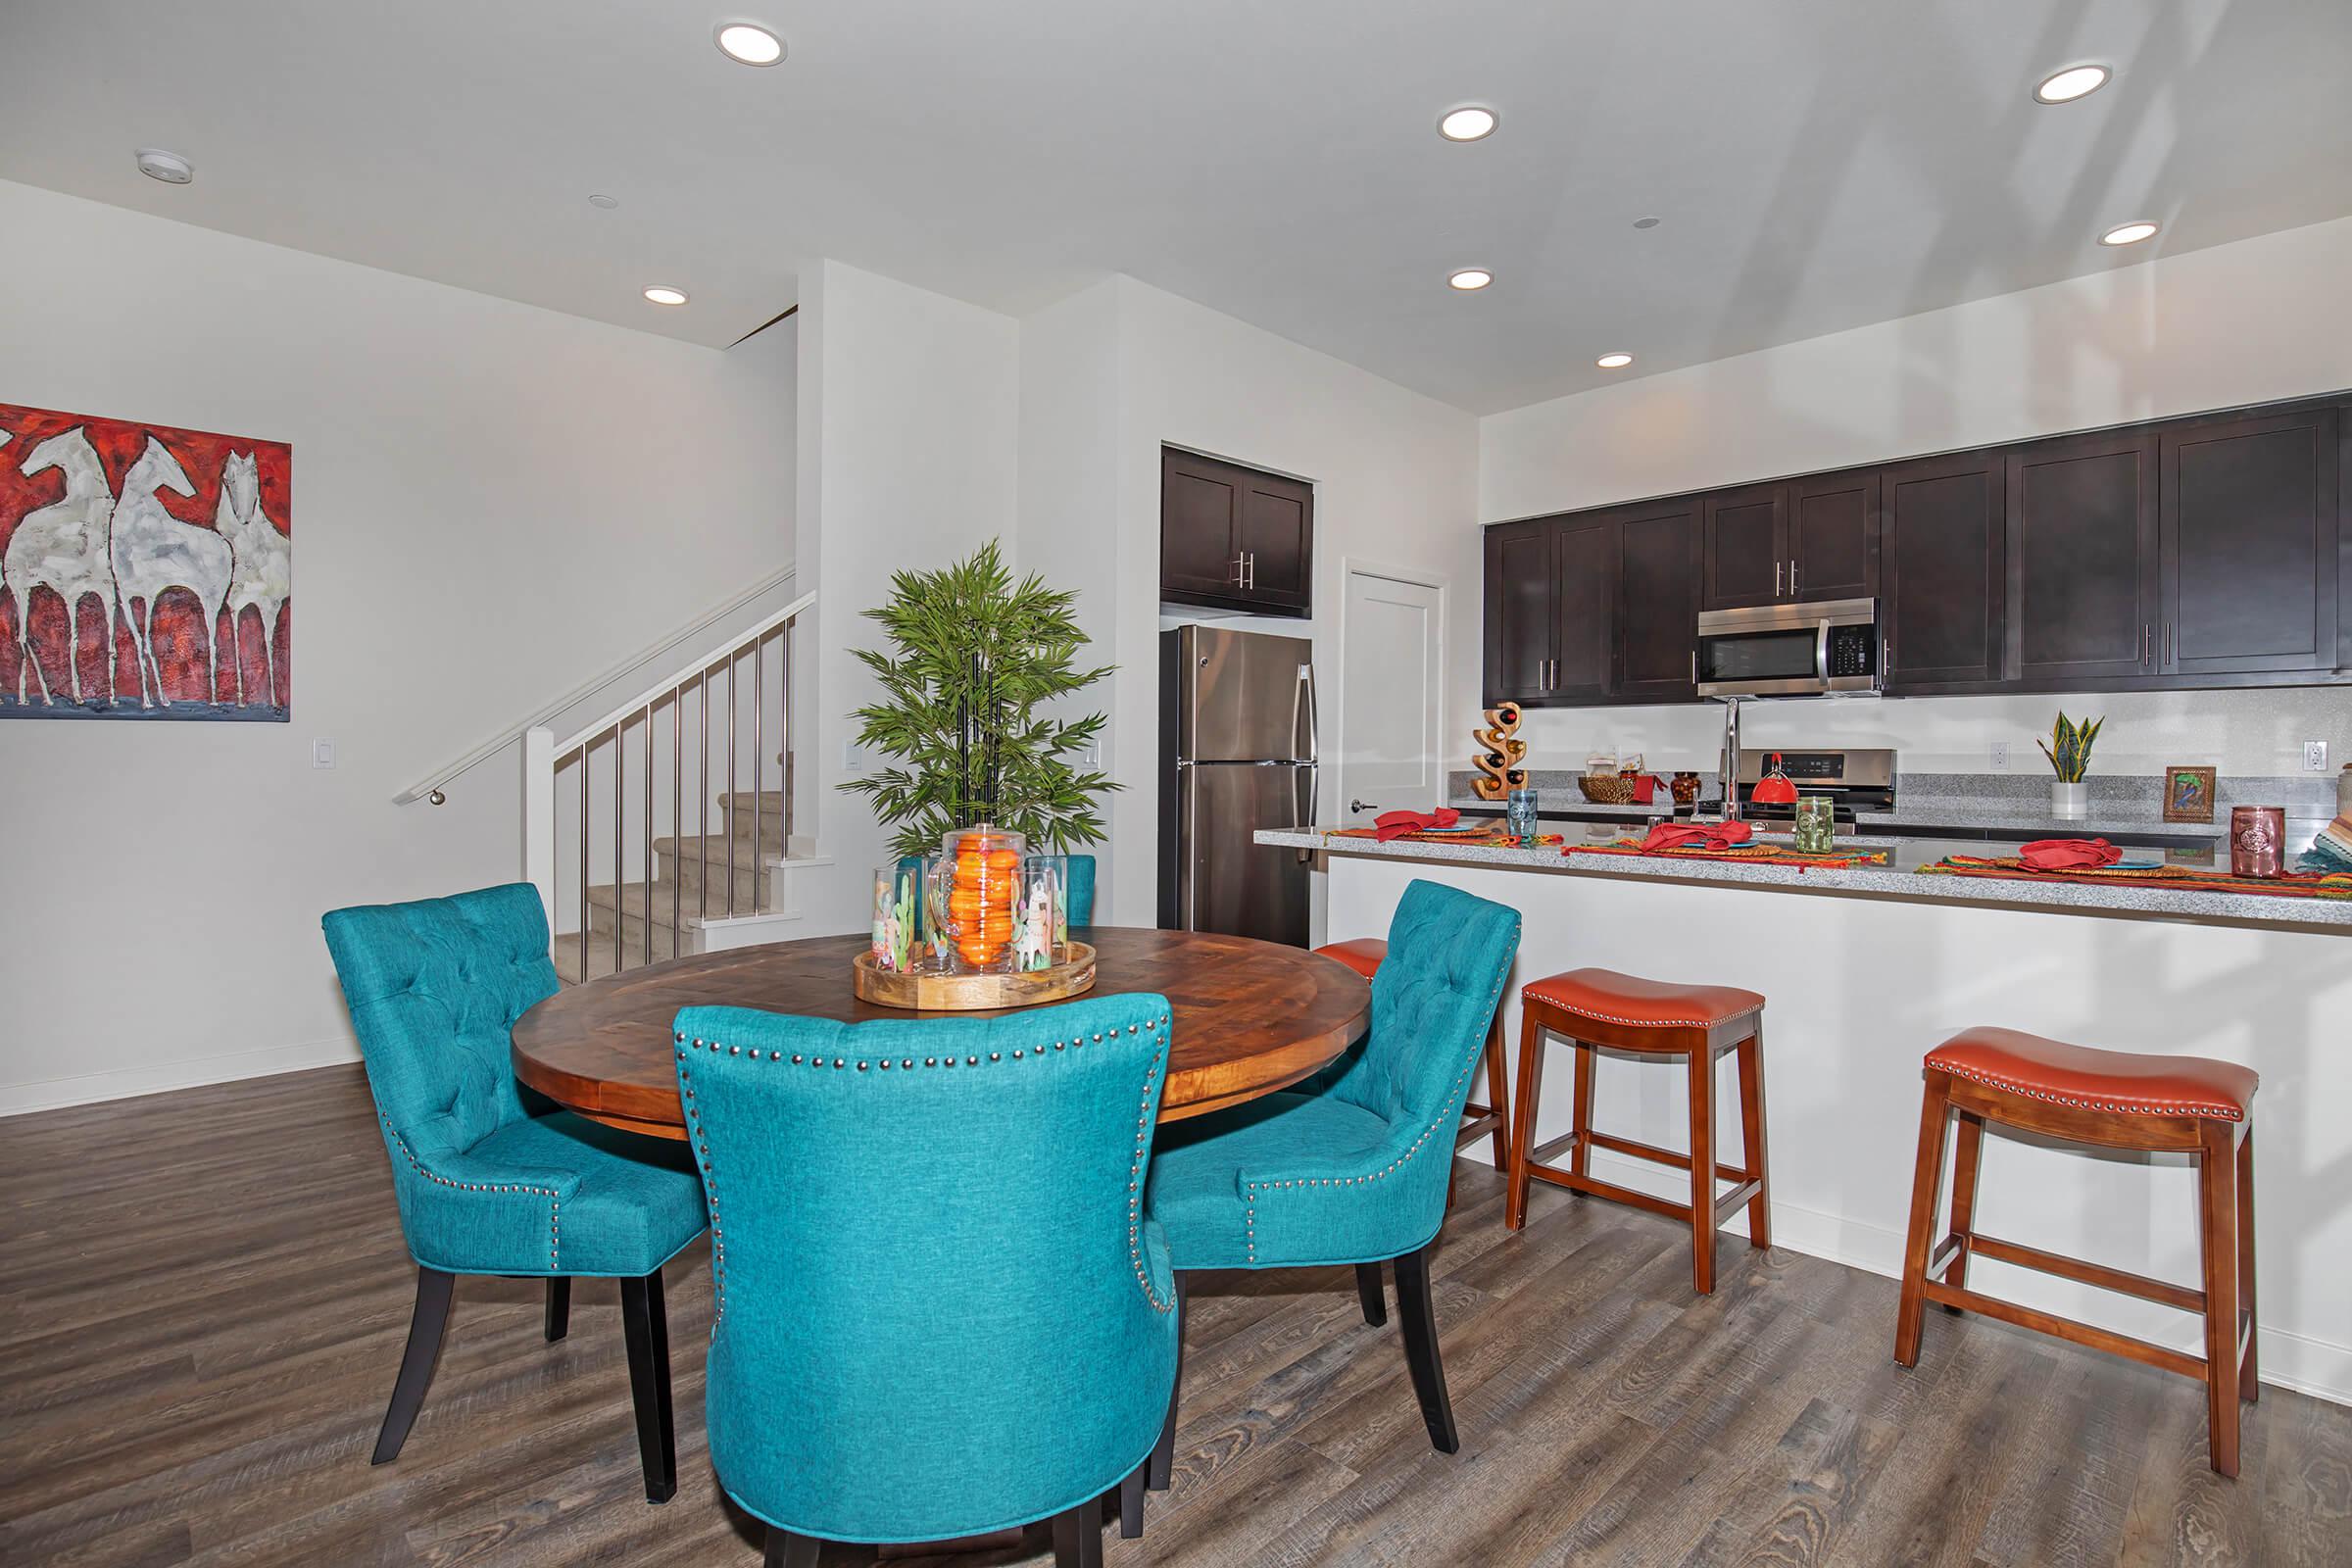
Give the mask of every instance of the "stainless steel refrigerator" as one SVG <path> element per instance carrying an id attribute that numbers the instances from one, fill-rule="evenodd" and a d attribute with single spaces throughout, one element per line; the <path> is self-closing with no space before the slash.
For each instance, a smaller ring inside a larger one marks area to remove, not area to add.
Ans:
<path id="1" fill-rule="evenodd" d="M 1258 829 L 1305 826 L 1314 817 L 1317 715 L 1310 643 L 1303 639 L 1188 625 L 1161 633 L 1160 927 L 1227 933 L 1302 946 L 1307 942 L 1309 854 L 1252 843 Z"/>

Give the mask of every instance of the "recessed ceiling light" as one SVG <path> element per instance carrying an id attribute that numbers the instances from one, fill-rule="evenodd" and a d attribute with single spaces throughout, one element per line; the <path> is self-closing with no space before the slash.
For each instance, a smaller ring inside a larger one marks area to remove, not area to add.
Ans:
<path id="1" fill-rule="evenodd" d="M 1452 288 L 1461 291 L 1473 291 L 1485 288 L 1494 280 L 1491 271 L 1476 267 L 1454 270 L 1448 280 Z"/>
<path id="2" fill-rule="evenodd" d="M 142 148 L 135 153 L 136 166 L 141 173 L 168 184 L 183 185 L 192 182 L 193 169 L 189 161 L 176 154 L 162 149 Z"/>
<path id="3" fill-rule="evenodd" d="M 1645 230 L 1659 225 L 1663 220 L 1655 216 L 1645 216 L 1635 220 L 1632 226 L 1638 229 Z"/>
<path id="4" fill-rule="evenodd" d="M 785 45 L 777 35 L 763 26 L 744 22 L 722 24 L 715 32 L 716 45 L 729 58 L 744 65 L 763 67 L 777 65 L 785 56 Z"/>
<path id="5" fill-rule="evenodd" d="M 2111 79 L 2111 72 L 2106 66 L 2085 64 L 2068 68 L 2053 74 L 2041 82 L 2034 91 L 2035 101 L 2045 104 L 2062 104 L 2082 98 L 2102 87 Z"/>
<path id="6" fill-rule="evenodd" d="M 619 206 L 618 200 L 608 194 L 597 193 L 589 195 L 587 199 L 590 205 L 601 210 L 613 210 Z"/>
<path id="7" fill-rule="evenodd" d="M 1612 352 L 1599 357 L 1595 362 L 1598 368 L 1609 369 L 1621 368 L 1631 365 L 1635 359 L 1630 353 Z"/>
<path id="8" fill-rule="evenodd" d="M 1482 106 L 1469 105 L 1455 108 L 1446 113 L 1438 123 L 1439 133 L 1448 141 L 1469 142 L 1485 138 L 1495 130 L 1498 121 L 1496 113 Z"/>
<path id="9" fill-rule="evenodd" d="M 690 298 L 684 290 L 664 285 L 647 286 L 642 292 L 646 300 L 657 305 L 670 307 L 685 306 Z"/>
<path id="10" fill-rule="evenodd" d="M 2109 246 L 2125 246 L 2146 240 L 2158 232 L 2159 224 L 2151 220 L 2133 220 L 2116 226 L 2105 232 L 2100 239 L 2101 244 Z"/>

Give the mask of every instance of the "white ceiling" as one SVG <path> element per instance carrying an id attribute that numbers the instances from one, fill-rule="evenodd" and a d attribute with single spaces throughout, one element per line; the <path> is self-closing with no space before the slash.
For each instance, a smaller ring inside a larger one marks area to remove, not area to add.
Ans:
<path id="1" fill-rule="evenodd" d="M 9 0 L 0 7 L 0 175 L 713 346 L 731 342 L 794 302 L 797 260 L 823 254 L 1017 314 L 1113 270 L 1130 273 L 1468 409 L 1484 411 L 2352 212 L 2352 2 L 2329 0 L 1194 0 L 1146 7 L 1128 0 L 752 0 L 745 14 L 678 0 Z M 710 43 L 717 20 L 748 14 L 777 28 L 792 52 L 772 70 L 732 65 Z M 2113 63 L 2118 80 L 2081 104 L 2047 109 L 2029 96 L 2042 74 L 2084 58 Z M 1484 144 L 1442 143 L 1435 117 L 1465 99 L 1496 106 L 1502 129 Z M 172 189 L 134 172 L 138 146 L 163 145 L 195 161 L 196 183 Z M 2153 244 L 2109 252 L 2094 236 L 2143 215 L 2166 224 Z M 1476 263 L 1498 276 L 1481 295 L 1449 291 L 1446 272 Z M 654 281 L 689 288 L 691 307 L 662 312 L 638 297 Z M 1640 359 L 1614 377 L 1592 361 L 1621 347 Z"/>

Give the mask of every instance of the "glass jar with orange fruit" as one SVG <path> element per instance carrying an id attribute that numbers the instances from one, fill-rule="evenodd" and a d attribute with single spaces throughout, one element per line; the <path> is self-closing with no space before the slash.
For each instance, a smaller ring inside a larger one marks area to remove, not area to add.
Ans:
<path id="1" fill-rule="evenodd" d="M 1026 836 L 984 823 L 944 833 L 941 856 L 930 872 L 938 885 L 934 903 L 944 906 L 957 972 L 1001 972 L 1011 966 Z"/>

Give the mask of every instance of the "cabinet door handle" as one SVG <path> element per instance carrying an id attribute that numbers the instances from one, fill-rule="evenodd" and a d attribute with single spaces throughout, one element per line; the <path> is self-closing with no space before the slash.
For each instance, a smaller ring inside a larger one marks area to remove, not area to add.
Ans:
<path id="1" fill-rule="evenodd" d="M 1798 590 L 1798 563 L 1792 558 L 1788 563 L 1788 591 L 1790 596 L 1795 596 Z"/>
<path id="2" fill-rule="evenodd" d="M 1690 655 L 1690 682 L 1695 686 L 1698 680 L 1698 672 L 1695 650 L 1694 648 Z"/>
<path id="3" fill-rule="evenodd" d="M 1784 564 L 1776 559 L 1775 565 L 1775 584 L 1774 593 L 1776 597 L 1781 596 L 1783 591 L 1782 586 Z"/>
<path id="4" fill-rule="evenodd" d="M 2142 661 L 2143 664 L 2152 661 L 2152 623 L 2143 623 L 2143 648 Z"/>
<path id="5" fill-rule="evenodd" d="M 1246 586 L 1246 577 L 1245 564 L 1247 558 L 1245 554 L 1237 554 L 1232 563 L 1230 581 L 1237 587 Z"/>
<path id="6" fill-rule="evenodd" d="M 1253 590 L 1255 586 L 1254 575 L 1254 551 L 1244 554 L 1247 564 L 1248 580 L 1246 586 Z"/>

